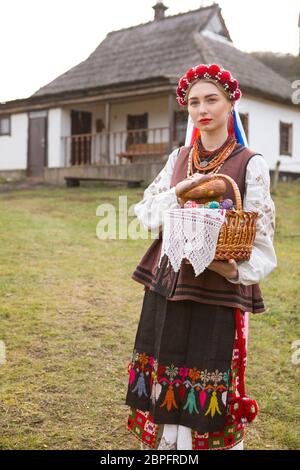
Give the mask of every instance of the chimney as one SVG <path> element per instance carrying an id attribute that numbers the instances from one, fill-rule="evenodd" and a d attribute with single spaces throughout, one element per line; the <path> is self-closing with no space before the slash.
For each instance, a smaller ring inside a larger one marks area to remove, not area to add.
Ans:
<path id="1" fill-rule="evenodd" d="M 165 18 L 165 12 L 168 8 L 161 1 L 157 1 L 156 6 L 155 4 L 152 8 L 154 9 L 155 13 L 154 20 L 156 21 L 161 20 Z"/>

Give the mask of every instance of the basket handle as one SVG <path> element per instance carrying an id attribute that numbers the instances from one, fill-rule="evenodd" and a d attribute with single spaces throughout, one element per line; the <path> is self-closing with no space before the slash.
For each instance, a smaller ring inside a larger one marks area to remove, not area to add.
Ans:
<path id="1" fill-rule="evenodd" d="M 233 189 L 236 202 L 236 206 L 237 210 L 242 210 L 242 204 L 240 192 L 238 186 L 234 180 L 234 179 L 229 176 L 224 174 L 219 173 L 214 175 L 216 177 L 213 179 L 220 177 L 226 180 L 231 183 Z"/>

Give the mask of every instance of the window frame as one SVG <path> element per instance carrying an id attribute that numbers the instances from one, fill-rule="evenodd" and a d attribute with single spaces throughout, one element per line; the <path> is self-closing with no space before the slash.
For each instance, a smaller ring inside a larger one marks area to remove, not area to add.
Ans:
<path id="1" fill-rule="evenodd" d="M 5 115 L 4 113 L 4 115 L 0 115 L 0 137 L 5 136 L 11 136 L 11 115 L 9 114 Z M 1 121 L 5 119 L 8 119 L 8 132 L 6 133 L 2 133 L 1 128 Z"/>
<path id="2" fill-rule="evenodd" d="M 293 138 L 293 123 L 289 123 L 281 121 L 279 123 L 279 151 L 280 155 L 293 157 L 292 156 Z M 284 148 L 282 132 L 283 132 L 283 129 L 288 129 L 288 148 L 287 150 Z"/>

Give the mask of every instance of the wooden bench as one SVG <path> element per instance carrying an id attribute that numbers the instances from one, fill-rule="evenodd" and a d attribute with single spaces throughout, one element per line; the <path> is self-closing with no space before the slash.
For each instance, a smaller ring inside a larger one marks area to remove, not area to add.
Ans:
<path id="1" fill-rule="evenodd" d="M 120 158 L 127 158 L 131 161 L 134 156 L 144 156 L 163 155 L 168 153 L 168 143 L 138 143 L 129 145 L 127 151 L 118 153 L 117 156 Z"/>
<path id="2" fill-rule="evenodd" d="M 144 180 L 129 180 L 127 179 L 109 178 L 85 177 L 64 177 L 66 184 L 67 187 L 76 187 L 80 186 L 80 181 L 103 181 L 114 182 L 127 183 L 128 188 L 132 188 L 139 187 Z"/>

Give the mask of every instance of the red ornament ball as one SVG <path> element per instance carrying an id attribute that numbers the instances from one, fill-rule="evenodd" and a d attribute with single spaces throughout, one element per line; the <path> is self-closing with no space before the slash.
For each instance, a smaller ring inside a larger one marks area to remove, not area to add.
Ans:
<path id="1" fill-rule="evenodd" d="M 234 79 L 228 83 L 229 87 L 229 91 L 232 92 L 234 92 L 238 87 L 238 83 L 236 79 Z"/>
<path id="2" fill-rule="evenodd" d="M 247 396 L 242 397 L 238 397 L 233 400 L 229 405 L 231 414 L 234 420 L 239 423 L 244 422 L 250 423 L 255 419 L 258 414 L 259 410 L 258 404 L 255 400 L 251 399 Z"/>
<path id="3" fill-rule="evenodd" d="M 216 77 L 216 75 L 220 72 L 220 68 L 217 64 L 213 64 L 208 67 L 208 71 L 207 71 L 209 75 L 213 76 L 211 77 Z"/>
<path id="4" fill-rule="evenodd" d="M 177 87 L 176 92 L 177 96 L 181 97 L 182 98 L 183 98 L 185 94 L 184 93 L 184 92 L 181 87 Z"/>
<path id="5" fill-rule="evenodd" d="M 207 71 L 208 70 L 208 66 L 203 64 L 201 64 L 197 66 L 195 70 L 196 74 L 198 77 L 202 77 Z"/>
<path id="6" fill-rule="evenodd" d="M 186 77 L 187 79 L 190 83 L 195 80 L 195 77 L 196 79 L 195 73 L 193 69 L 191 69 L 186 73 Z"/>
<path id="7" fill-rule="evenodd" d="M 223 70 L 219 76 L 220 78 L 220 82 L 223 84 L 229 82 L 231 79 L 231 75 L 229 71 L 224 70 L 224 72 Z"/>
<path id="8" fill-rule="evenodd" d="M 185 77 L 182 77 L 179 82 L 179 87 L 180 87 L 185 90 L 188 88 L 188 83 Z"/>
<path id="9" fill-rule="evenodd" d="M 239 89 L 238 88 L 235 92 L 234 96 L 234 100 L 236 100 L 240 99 L 241 95 L 241 93 Z"/>

